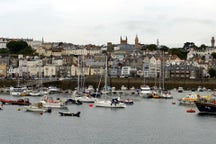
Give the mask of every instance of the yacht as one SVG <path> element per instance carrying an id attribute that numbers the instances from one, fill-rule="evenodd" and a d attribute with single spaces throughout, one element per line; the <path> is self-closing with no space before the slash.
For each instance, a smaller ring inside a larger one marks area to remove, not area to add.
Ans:
<path id="1" fill-rule="evenodd" d="M 149 86 L 147 85 L 141 85 L 140 88 L 139 96 L 143 97 L 144 98 L 150 98 L 152 96 L 152 92 Z"/>

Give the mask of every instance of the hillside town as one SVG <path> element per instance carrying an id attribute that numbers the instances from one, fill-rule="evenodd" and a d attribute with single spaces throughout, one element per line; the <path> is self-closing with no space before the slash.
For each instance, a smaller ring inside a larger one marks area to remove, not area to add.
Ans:
<path id="1" fill-rule="evenodd" d="M 145 44 L 140 44 L 138 36 L 136 36 L 133 44 L 128 44 L 128 37 L 122 38 L 121 36 L 119 44 L 113 44 L 108 41 L 106 45 L 96 46 L 91 44 L 87 45 L 76 45 L 71 43 L 55 42 L 44 42 L 44 40 L 38 41 L 31 39 L 0 38 L 0 48 L 6 48 L 8 42 L 21 40 L 27 42 L 34 50 L 35 55 L 24 55 L 20 54 L 17 56 L 6 55 L 2 54 L 0 60 L 0 77 L 4 78 L 13 79 L 19 78 L 28 79 L 50 78 L 69 79 L 82 74 L 86 76 L 98 76 L 104 74 L 104 67 L 106 63 L 105 54 L 108 58 L 108 76 L 117 78 L 138 77 L 153 78 L 163 77 L 167 79 L 172 78 L 179 78 L 192 79 L 210 77 L 209 70 L 211 69 L 215 69 L 215 60 L 212 54 L 216 53 L 214 36 L 211 38 L 210 43 L 211 45 L 202 49 L 196 49 L 193 45 L 186 49 L 187 53 L 187 58 L 183 59 L 174 54 L 164 51 L 160 47 L 159 40 L 156 42 L 157 50 L 154 50 L 142 49 Z"/>

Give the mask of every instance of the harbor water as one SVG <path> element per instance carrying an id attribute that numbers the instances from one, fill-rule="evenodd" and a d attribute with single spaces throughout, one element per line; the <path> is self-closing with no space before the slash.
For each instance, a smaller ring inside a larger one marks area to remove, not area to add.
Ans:
<path id="1" fill-rule="evenodd" d="M 122 109 L 101 108 L 88 106 L 90 104 L 74 105 L 68 105 L 68 110 L 74 112 L 81 111 L 81 117 L 66 117 L 60 116 L 58 112 L 63 110 L 54 109 L 51 113 L 46 113 L 42 114 L 38 113 L 26 112 L 22 107 L 13 105 L 4 105 L 3 110 L 0 111 L 0 144 L 67 144 L 71 143 L 76 144 L 151 144 L 203 144 L 205 143 L 212 144 L 216 142 L 215 136 L 216 134 L 216 115 L 200 115 L 197 108 L 193 107 L 196 113 L 187 113 L 186 111 L 192 107 L 178 105 L 178 98 L 185 96 L 189 92 L 177 93 L 176 91 L 172 91 L 173 99 L 143 99 L 137 96 L 128 96 L 134 99 L 134 104 Z M 1 93 L 0 98 L 16 99 L 19 97 L 13 97 Z M 65 98 L 71 97 L 67 94 L 60 94 L 52 96 L 56 97 Z M 31 102 L 42 100 L 41 97 L 29 97 Z"/>

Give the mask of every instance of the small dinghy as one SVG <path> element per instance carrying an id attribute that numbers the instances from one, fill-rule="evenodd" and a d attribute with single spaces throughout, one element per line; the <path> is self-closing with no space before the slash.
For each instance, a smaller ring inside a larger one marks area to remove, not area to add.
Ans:
<path id="1" fill-rule="evenodd" d="M 67 112 L 60 112 L 58 113 L 62 116 L 73 116 L 80 117 L 80 112 L 78 111 L 77 113 Z"/>

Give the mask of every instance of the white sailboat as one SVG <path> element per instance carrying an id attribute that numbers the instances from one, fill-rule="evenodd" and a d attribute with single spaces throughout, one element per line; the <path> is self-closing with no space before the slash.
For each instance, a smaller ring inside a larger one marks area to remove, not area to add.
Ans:
<path id="1" fill-rule="evenodd" d="M 97 107 L 112 108 L 125 108 L 126 106 L 126 104 L 120 102 L 117 98 L 112 98 L 114 99 L 108 100 L 106 98 L 107 94 L 105 91 L 104 95 L 105 93 L 105 99 L 103 100 L 96 100 L 95 102 L 95 106 Z M 105 63 L 106 61 L 105 74 L 105 83 L 104 90 L 107 91 L 107 69 L 108 71 L 107 66 L 107 57 L 106 55 L 106 59 Z"/>
<path id="2" fill-rule="evenodd" d="M 164 55 L 164 51 L 162 48 L 162 56 L 161 71 L 161 77 L 162 85 L 162 89 L 159 93 L 159 97 L 161 98 L 168 99 L 172 99 L 173 97 L 171 94 L 171 92 L 167 90 L 165 90 L 164 82 L 165 78 L 165 64 Z M 159 45 L 159 42 L 158 43 Z"/>
<path id="3" fill-rule="evenodd" d="M 79 71 L 78 78 L 78 88 L 74 91 L 72 95 L 72 99 L 75 99 L 73 100 L 78 101 L 86 103 L 94 103 L 97 98 L 95 98 L 91 96 L 90 95 L 90 94 L 85 92 L 84 87 L 85 80 L 84 75 L 83 62 L 83 58 L 80 62 L 80 57 L 78 57 L 78 67 Z M 81 66 L 80 68 L 80 64 L 81 62 Z"/>
<path id="4" fill-rule="evenodd" d="M 144 84 L 140 86 L 140 89 L 139 96 L 143 98 L 148 98 L 152 96 L 152 92 L 149 86 L 147 84 L 146 86 L 145 73 L 145 64 L 143 64 L 143 82 Z"/>

